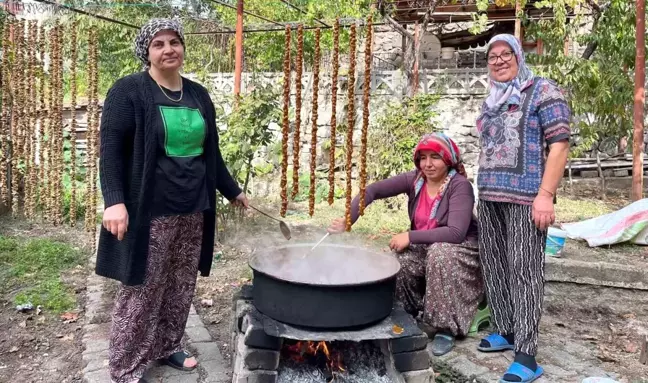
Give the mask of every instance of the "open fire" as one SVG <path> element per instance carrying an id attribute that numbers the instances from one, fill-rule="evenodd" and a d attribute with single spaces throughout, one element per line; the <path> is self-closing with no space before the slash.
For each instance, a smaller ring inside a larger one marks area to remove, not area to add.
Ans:
<path id="1" fill-rule="evenodd" d="M 333 381 L 338 373 L 346 371 L 342 361 L 342 353 L 333 348 L 331 343 L 323 341 L 314 342 L 312 341 L 294 341 L 284 343 L 282 350 L 282 356 L 291 360 L 297 363 L 306 363 L 313 364 L 319 367 L 326 376 Z"/>

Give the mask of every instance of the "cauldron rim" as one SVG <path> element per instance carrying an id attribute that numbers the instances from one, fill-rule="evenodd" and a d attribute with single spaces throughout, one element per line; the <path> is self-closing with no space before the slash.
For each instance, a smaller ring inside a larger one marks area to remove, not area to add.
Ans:
<path id="1" fill-rule="evenodd" d="M 334 247 L 346 249 L 358 249 L 370 254 L 388 259 L 393 262 L 395 270 L 387 276 L 383 278 L 376 279 L 358 282 L 330 284 L 332 283 L 312 283 L 282 278 L 263 270 L 255 266 L 255 262 L 258 257 L 264 255 L 258 250 L 254 251 L 248 262 L 248 266 L 252 269 L 254 273 L 258 273 L 275 280 L 296 285 L 324 288 L 330 288 L 356 286 L 362 286 L 378 284 L 395 278 L 401 268 L 400 263 L 397 258 L 386 254 L 383 254 L 373 250 L 357 246 L 334 244 L 322 244 L 321 247 Z M 279 249 L 303 247 L 309 250 L 316 243 L 300 243 L 296 244 L 270 247 L 263 249 L 263 253 Z"/>

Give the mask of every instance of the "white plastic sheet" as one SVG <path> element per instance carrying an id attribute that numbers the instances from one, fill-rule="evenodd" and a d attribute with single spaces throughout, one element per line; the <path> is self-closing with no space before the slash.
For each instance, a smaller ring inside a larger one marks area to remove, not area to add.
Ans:
<path id="1" fill-rule="evenodd" d="M 648 199 L 643 199 L 633 203 L 626 207 L 615 212 L 584 221 L 562 225 L 563 230 L 567 232 L 569 239 L 586 240 L 590 247 L 595 247 L 616 244 L 626 242 L 641 245 L 648 245 Z"/>

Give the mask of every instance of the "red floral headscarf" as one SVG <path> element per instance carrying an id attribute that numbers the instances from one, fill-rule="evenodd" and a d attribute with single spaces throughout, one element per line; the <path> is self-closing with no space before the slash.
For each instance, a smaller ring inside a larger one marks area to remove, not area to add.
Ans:
<path id="1" fill-rule="evenodd" d="M 416 167 L 420 170 L 420 151 L 428 150 L 437 153 L 443 160 L 445 164 L 465 177 L 466 175 L 465 169 L 460 156 L 460 151 L 455 142 L 446 135 L 442 133 L 431 133 L 423 136 L 417 145 L 414 151 L 414 162 Z"/>

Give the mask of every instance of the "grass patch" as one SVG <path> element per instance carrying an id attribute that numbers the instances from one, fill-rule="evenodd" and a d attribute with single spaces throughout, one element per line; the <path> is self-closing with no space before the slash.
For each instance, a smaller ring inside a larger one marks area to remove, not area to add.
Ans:
<path id="1" fill-rule="evenodd" d="M 557 200 L 556 213 L 557 221 L 561 223 L 576 222 L 592 218 L 612 212 L 614 209 L 603 201 L 591 199 L 581 199 L 571 198 L 568 196 L 562 196 Z"/>
<path id="2" fill-rule="evenodd" d="M 61 312 L 73 308 L 76 303 L 74 292 L 61 280 L 61 273 L 82 263 L 82 253 L 78 250 L 65 243 L 42 239 L 23 240 L 13 237 L 0 236 L 0 293 L 7 298 L 13 300 L 13 304 L 23 304 L 29 302 L 35 305 L 40 305 L 52 312 Z"/>

